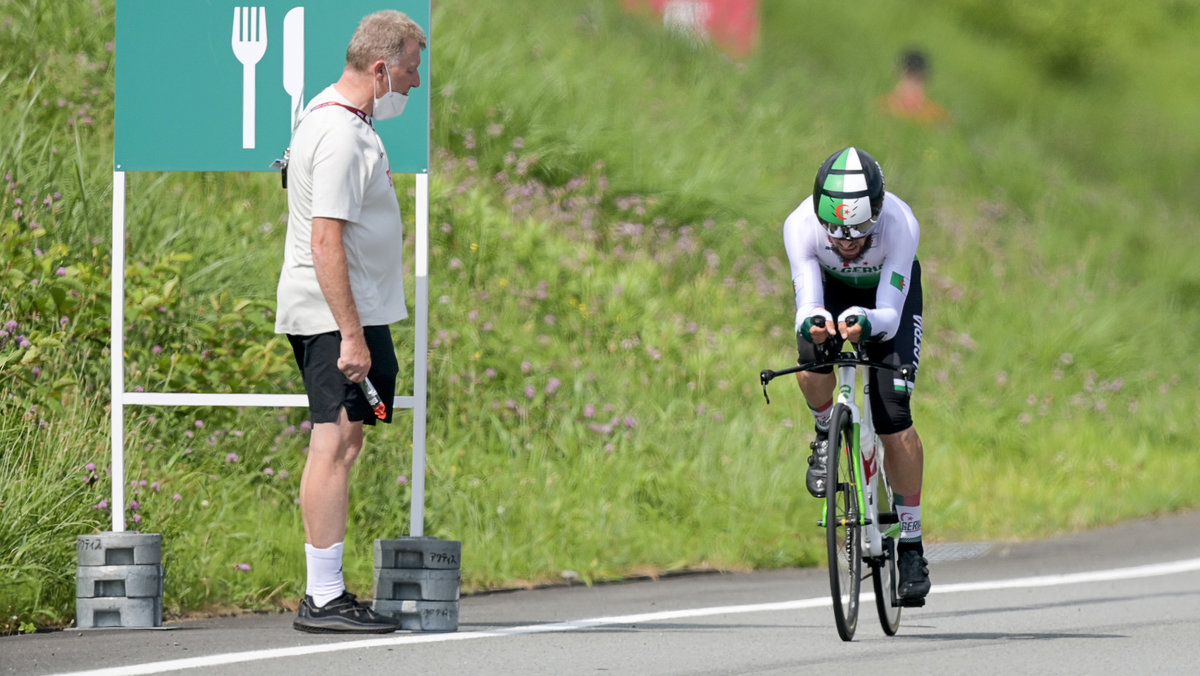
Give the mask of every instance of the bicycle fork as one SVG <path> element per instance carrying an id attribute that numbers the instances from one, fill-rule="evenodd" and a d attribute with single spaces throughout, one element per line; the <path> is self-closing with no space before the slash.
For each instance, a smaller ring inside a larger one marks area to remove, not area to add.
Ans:
<path id="1" fill-rule="evenodd" d="M 856 494 L 858 508 L 857 519 L 858 525 L 863 526 L 868 525 L 872 522 L 868 516 L 869 511 L 862 508 L 868 504 L 866 499 L 869 495 L 873 499 L 873 492 L 869 488 L 865 493 L 862 478 L 864 474 L 860 438 L 860 421 L 852 420 L 849 451 L 844 457 L 844 461 L 849 462 L 852 468 L 850 489 Z M 828 517 L 828 503 L 822 503 L 822 515 L 818 527 L 825 527 Z M 846 449 L 840 448 L 830 449 L 830 452 L 845 453 Z M 830 485 L 827 477 L 827 490 L 835 490 L 837 485 Z M 857 412 L 851 407 L 852 416 Z M 830 477 L 836 481 L 838 477 Z"/>

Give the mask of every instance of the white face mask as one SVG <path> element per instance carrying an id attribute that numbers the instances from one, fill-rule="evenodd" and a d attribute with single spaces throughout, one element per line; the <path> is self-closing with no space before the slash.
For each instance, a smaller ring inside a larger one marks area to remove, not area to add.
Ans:
<path id="1" fill-rule="evenodd" d="M 385 67 L 388 79 L 388 92 L 382 97 L 375 97 L 373 105 L 373 118 L 377 120 L 385 120 L 399 116 L 403 111 L 408 100 L 408 96 L 392 90 L 391 85 L 390 71 Z"/>

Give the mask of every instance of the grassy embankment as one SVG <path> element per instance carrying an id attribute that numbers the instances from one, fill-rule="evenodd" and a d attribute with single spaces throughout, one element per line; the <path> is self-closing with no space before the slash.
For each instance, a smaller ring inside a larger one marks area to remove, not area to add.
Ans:
<path id="1" fill-rule="evenodd" d="M 809 423 L 797 391 L 781 382 L 767 408 L 755 384 L 757 370 L 791 360 L 791 293 L 778 227 L 809 186 L 815 165 L 836 146 L 861 143 L 882 161 L 892 189 L 910 202 L 922 222 L 926 331 L 915 411 L 927 452 L 926 527 L 931 540 L 1020 539 L 1197 505 L 1195 325 L 1200 276 L 1189 257 L 1198 204 L 1187 178 L 1197 158 L 1197 131 L 1189 124 L 1197 15 L 1182 4 L 1133 10 L 1116 3 L 944 4 L 910 16 L 896 3 L 766 3 L 762 50 L 744 64 L 671 38 L 601 1 L 570 7 L 546 0 L 517 14 L 509 4 L 438 0 L 434 20 L 431 349 L 427 533 L 464 541 L 464 587 L 469 590 L 558 580 L 568 570 L 589 581 L 689 568 L 735 569 L 817 564 L 822 549 L 802 480 Z M 0 135 L 2 284 L 0 358 L 0 630 L 68 623 L 73 612 L 74 536 L 109 527 L 107 355 L 113 3 L 0 1 Z M 151 390 L 299 392 L 286 346 L 269 331 L 285 201 L 272 175 L 130 175 L 127 382 Z M 285 607 L 302 593 L 301 526 L 294 501 L 305 446 L 305 411 L 138 409 L 127 415 L 130 527 L 165 534 L 169 615 L 209 607 Z M 369 592 L 371 539 L 406 534 L 410 430 L 402 423 L 374 433 L 357 473 L 346 571 L 353 588 Z M 891 86 L 896 51 L 917 40 L 929 46 L 935 62 L 931 91 L 956 117 L 949 128 L 920 128 L 881 115 L 874 100 Z M 411 363 L 411 327 L 396 331 L 404 362 Z"/>

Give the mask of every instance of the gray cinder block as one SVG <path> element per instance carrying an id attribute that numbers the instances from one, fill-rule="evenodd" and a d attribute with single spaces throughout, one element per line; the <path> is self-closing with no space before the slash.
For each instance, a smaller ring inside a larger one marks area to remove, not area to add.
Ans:
<path id="1" fill-rule="evenodd" d="M 458 601 L 461 576 L 459 570 L 397 569 L 384 569 L 375 569 L 374 599 L 384 600 L 453 601 Z"/>
<path id="2" fill-rule="evenodd" d="M 461 568 L 461 541 L 443 540 L 431 537 L 407 537 L 394 539 L 375 539 L 375 568 L 456 569 Z"/>
<path id="3" fill-rule="evenodd" d="M 138 565 L 158 564 L 162 562 L 162 541 L 161 534 L 149 534 L 121 532 L 104 532 L 98 534 L 78 535 L 76 544 L 79 566 Z"/>
<path id="4" fill-rule="evenodd" d="M 147 565 L 81 566 L 77 569 L 77 598 L 126 597 L 130 598 L 151 597 L 161 597 L 163 592 L 163 569 L 161 564 Z"/>
<path id="5" fill-rule="evenodd" d="M 452 601 L 374 600 L 374 611 L 398 618 L 401 623 L 401 629 L 416 631 L 443 631 L 450 632 L 457 631 L 459 614 L 459 601 Z"/>
<path id="6" fill-rule="evenodd" d="M 83 629 L 115 627 L 128 628 L 162 627 L 162 596 L 139 598 L 76 598 L 76 626 Z"/>

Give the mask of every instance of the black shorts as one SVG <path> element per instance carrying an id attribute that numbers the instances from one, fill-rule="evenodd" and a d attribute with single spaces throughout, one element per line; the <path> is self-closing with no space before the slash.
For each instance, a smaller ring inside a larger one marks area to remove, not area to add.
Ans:
<path id="1" fill-rule="evenodd" d="M 341 407 L 346 409 L 349 420 L 374 425 L 377 419 L 360 385 L 349 380 L 337 367 L 340 352 L 341 334 L 337 331 L 309 336 L 288 335 L 297 364 L 301 372 L 308 397 L 311 422 L 315 424 L 337 422 Z M 394 395 L 399 366 L 388 326 L 364 326 L 364 337 L 370 353 L 372 362 L 368 376 L 386 406 L 385 422 L 392 422 Z"/>
<path id="2" fill-rule="evenodd" d="M 890 341 L 866 343 L 868 356 L 871 360 L 896 366 L 911 365 L 913 369 L 910 380 L 905 382 L 899 371 L 870 370 L 870 402 L 873 422 L 877 432 L 887 434 L 901 432 L 912 426 L 910 400 L 920 356 L 923 303 L 920 263 L 914 260 L 911 275 L 911 285 L 905 301 L 896 335 Z M 875 303 L 876 289 L 851 287 L 829 276 L 823 275 L 825 309 L 836 319 L 846 309 L 853 306 L 872 308 Z M 814 345 L 798 334 L 797 339 L 800 363 L 816 361 Z M 840 349 L 841 338 L 836 338 L 835 351 Z M 831 374 L 832 366 L 818 371 Z"/>

